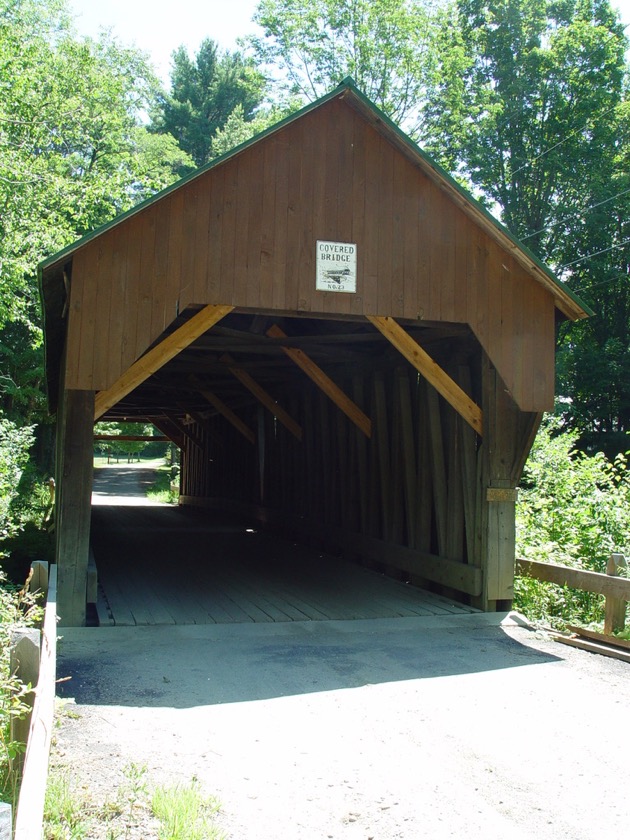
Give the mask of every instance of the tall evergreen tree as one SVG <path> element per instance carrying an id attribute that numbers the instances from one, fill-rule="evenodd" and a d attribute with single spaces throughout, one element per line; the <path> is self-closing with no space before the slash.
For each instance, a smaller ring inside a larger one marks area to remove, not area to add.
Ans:
<path id="1" fill-rule="evenodd" d="M 190 58 L 185 48 L 181 47 L 173 53 L 173 64 L 171 76 L 171 93 L 161 98 L 153 126 L 154 131 L 172 135 L 183 150 L 189 154 L 198 167 L 208 162 L 212 156 L 212 138 L 217 131 L 223 129 L 228 118 L 235 109 L 239 108 L 245 121 L 251 121 L 262 100 L 264 89 L 264 79 L 251 62 L 239 52 L 221 54 L 216 43 L 209 39 L 204 39 L 194 59 Z"/>

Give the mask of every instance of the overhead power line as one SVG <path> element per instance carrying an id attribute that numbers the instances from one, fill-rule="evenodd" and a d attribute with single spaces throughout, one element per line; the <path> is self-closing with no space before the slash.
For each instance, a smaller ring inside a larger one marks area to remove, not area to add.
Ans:
<path id="1" fill-rule="evenodd" d="M 611 246 L 589 255 L 583 257 L 563 265 L 559 267 L 558 271 L 559 271 L 578 264 L 582 262 L 624 246 L 630 243 L 630 237 L 622 242 Z"/>
<path id="2" fill-rule="evenodd" d="M 590 206 L 585 208 L 579 212 L 582 214 L 586 213 L 620 197 L 630 192 L 630 188 L 628 188 L 618 193 Z M 523 237 L 520 237 L 521 241 L 524 241 L 538 234 L 550 229 L 574 218 L 574 216 L 567 216 L 557 221 Z"/>

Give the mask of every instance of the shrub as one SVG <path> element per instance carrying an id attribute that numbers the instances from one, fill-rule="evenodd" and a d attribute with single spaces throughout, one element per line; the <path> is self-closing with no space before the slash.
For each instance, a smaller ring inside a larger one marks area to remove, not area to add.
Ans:
<path id="1" fill-rule="evenodd" d="M 517 555 L 529 559 L 558 563 L 603 572 L 611 552 L 630 554 L 630 477 L 626 455 L 619 454 L 612 462 L 602 453 L 588 455 L 576 449 L 577 435 L 562 429 L 558 418 L 545 417 L 524 470 L 517 513 Z M 558 624 L 565 622 L 591 623 L 601 621 L 603 616 L 603 597 L 539 582 L 526 578 L 517 578 L 515 585 L 515 606 L 531 618 Z"/>

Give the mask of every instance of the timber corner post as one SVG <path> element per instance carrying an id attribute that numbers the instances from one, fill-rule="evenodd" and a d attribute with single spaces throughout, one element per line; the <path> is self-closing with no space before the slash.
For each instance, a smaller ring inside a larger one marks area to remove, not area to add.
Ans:
<path id="1" fill-rule="evenodd" d="M 57 482 L 56 557 L 58 569 L 58 593 L 57 608 L 60 626 L 84 626 L 86 621 L 86 609 L 93 464 L 93 437 L 94 391 L 63 390 L 61 396 L 57 419 Z"/>
<path id="2" fill-rule="evenodd" d="M 473 605 L 485 611 L 500 611 L 510 609 L 513 601 L 516 551 L 516 504 L 518 496 L 518 487 L 523 467 L 542 417 L 542 413 L 520 412 L 497 372 L 484 352 L 482 364 L 482 396 L 484 423 L 484 436 L 479 451 L 479 472 L 477 516 L 479 561 L 483 572 L 483 592 L 479 599 L 474 600 Z"/>

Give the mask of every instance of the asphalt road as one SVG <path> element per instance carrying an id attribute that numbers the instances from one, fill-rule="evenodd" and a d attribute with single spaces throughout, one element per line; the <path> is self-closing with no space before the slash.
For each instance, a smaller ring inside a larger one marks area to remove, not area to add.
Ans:
<path id="1" fill-rule="evenodd" d="M 120 775 L 121 767 L 130 762 L 146 764 L 151 779 L 197 779 L 222 802 L 222 823 L 232 840 L 286 840 L 429 838 L 535 838 L 539 840 L 627 840 L 630 811 L 627 783 L 630 707 L 628 665 L 555 644 L 546 634 L 515 626 L 500 626 L 485 615 L 442 619 L 405 619 L 265 625 L 67 629 L 60 643 L 59 674 L 63 695 L 75 698 L 80 719 L 65 720 L 57 738 L 65 760 L 82 769 L 83 783 L 96 791 Z"/>

